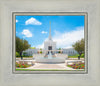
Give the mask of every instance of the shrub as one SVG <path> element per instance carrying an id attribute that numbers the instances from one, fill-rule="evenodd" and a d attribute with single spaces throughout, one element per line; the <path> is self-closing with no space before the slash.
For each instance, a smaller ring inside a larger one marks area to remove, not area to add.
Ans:
<path id="1" fill-rule="evenodd" d="M 39 52 L 42 54 L 42 51 Z"/>
<path id="2" fill-rule="evenodd" d="M 76 69 L 84 69 L 85 67 L 84 63 L 79 63 L 81 64 L 76 64 L 68 65 L 66 66 Z"/>
<path id="3" fill-rule="evenodd" d="M 79 55 L 80 54 L 76 54 L 77 58 Z"/>
<path id="4" fill-rule="evenodd" d="M 20 57 L 20 55 L 17 51 L 16 53 L 16 57 Z"/>
<path id="5" fill-rule="evenodd" d="M 58 53 L 61 53 L 61 51 L 58 51 Z"/>
<path id="6" fill-rule="evenodd" d="M 18 64 L 16 61 L 16 68 L 26 68 L 31 66 L 33 65 L 23 64 Z"/>
<path id="7" fill-rule="evenodd" d="M 81 57 L 84 57 L 84 54 L 81 54 Z"/>

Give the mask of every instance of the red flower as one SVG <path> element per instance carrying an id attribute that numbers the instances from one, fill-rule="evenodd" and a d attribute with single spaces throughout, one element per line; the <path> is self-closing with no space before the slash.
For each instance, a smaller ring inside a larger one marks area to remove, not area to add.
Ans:
<path id="1" fill-rule="evenodd" d="M 26 68 L 26 65 L 23 66 Z"/>

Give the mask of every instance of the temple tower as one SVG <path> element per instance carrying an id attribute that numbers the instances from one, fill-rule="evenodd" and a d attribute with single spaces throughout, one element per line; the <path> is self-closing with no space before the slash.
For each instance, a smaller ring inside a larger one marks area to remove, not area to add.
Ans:
<path id="1" fill-rule="evenodd" d="M 50 22 L 49 35 L 48 40 L 44 42 L 44 50 L 56 50 L 56 41 L 55 43 L 52 39 L 51 32 L 51 22 Z"/>
<path id="2" fill-rule="evenodd" d="M 52 40 L 51 33 L 51 23 L 50 21 L 50 25 L 49 34 L 49 40 Z"/>

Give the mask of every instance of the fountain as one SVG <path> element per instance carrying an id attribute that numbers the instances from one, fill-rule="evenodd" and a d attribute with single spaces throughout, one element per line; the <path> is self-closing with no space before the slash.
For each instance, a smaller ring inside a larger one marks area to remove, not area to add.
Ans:
<path id="1" fill-rule="evenodd" d="M 52 59 L 52 55 L 50 50 L 49 52 L 48 57 L 48 59 Z"/>
<path id="2" fill-rule="evenodd" d="M 36 62 L 41 63 L 64 63 L 65 61 L 65 59 L 68 57 L 66 55 L 66 58 L 65 58 L 61 57 L 53 57 L 51 51 L 49 51 L 49 55 L 48 53 L 47 57 L 43 56 L 42 55 L 38 57 L 38 54 L 35 58 Z"/>
<path id="3" fill-rule="evenodd" d="M 44 50 L 43 48 L 44 52 L 43 53 L 45 54 L 40 54 L 34 55 L 34 57 L 36 61 L 36 62 L 43 63 L 60 63 L 65 62 L 66 57 L 67 59 L 67 53 L 66 55 L 62 54 L 52 55 L 52 52 L 55 51 L 56 52 L 57 51 L 56 48 L 56 42 L 53 41 L 51 35 L 51 24 L 50 22 L 50 27 L 48 40 L 44 42 Z M 49 52 L 48 54 L 46 53 Z"/>

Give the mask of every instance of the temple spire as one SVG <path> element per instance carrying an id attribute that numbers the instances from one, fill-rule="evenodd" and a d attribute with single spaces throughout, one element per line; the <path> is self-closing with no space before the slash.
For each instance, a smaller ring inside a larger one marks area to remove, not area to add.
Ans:
<path id="1" fill-rule="evenodd" d="M 51 33 L 51 23 L 50 21 L 50 25 L 49 34 L 49 40 L 52 40 Z"/>

